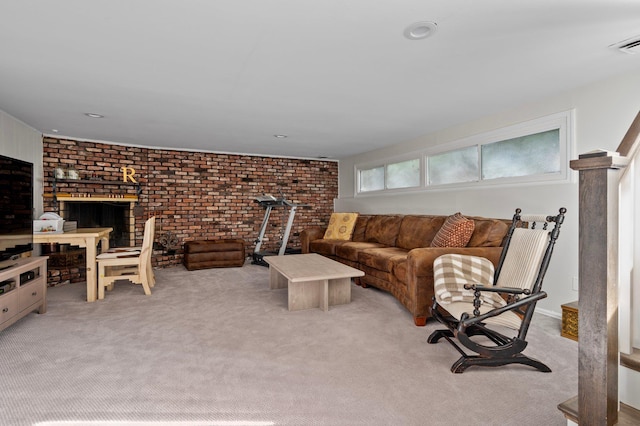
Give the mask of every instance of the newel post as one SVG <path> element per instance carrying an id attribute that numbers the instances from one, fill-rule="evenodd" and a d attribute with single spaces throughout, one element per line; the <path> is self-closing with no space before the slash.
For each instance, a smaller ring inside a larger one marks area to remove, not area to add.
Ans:
<path id="1" fill-rule="evenodd" d="M 618 209 L 618 184 L 620 169 L 627 165 L 628 159 L 612 152 L 599 151 L 581 155 L 570 163 L 571 169 L 579 171 L 579 349 L 579 367 L 578 418 L 580 425 L 615 425 L 618 419 L 618 300 L 617 281 Z"/>

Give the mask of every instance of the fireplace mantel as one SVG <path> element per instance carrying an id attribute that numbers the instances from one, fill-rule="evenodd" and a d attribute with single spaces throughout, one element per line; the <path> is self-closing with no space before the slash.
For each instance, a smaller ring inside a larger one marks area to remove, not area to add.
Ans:
<path id="1" fill-rule="evenodd" d="M 94 178 L 88 179 L 59 179 L 54 174 L 52 182 L 52 192 L 43 194 L 43 198 L 53 198 L 55 209 L 61 210 L 57 203 L 67 201 L 100 202 L 121 202 L 136 203 L 142 191 L 141 183 L 135 182 L 98 179 Z M 104 193 L 104 191 L 93 191 L 97 188 L 100 188 L 106 186 L 117 186 L 126 190 L 122 193 Z M 67 191 L 73 188 L 74 192 L 60 192 L 58 185 L 64 183 Z M 135 194 L 128 193 L 128 188 L 135 188 Z"/>
<path id="2" fill-rule="evenodd" d="M 137 196 L 128 194 L 107 196 L 101 195 L 95 195 L 79 193 L 80 194 L 62 193 L 58 192 L 55 197 L 58 202 L 71 201 L 94 202 L 116 202 L 135 203 L 139 200 Z M 49 198 L 53 198 L 54 194 L 52 193 L 45 193 L 42 197 Z"/>

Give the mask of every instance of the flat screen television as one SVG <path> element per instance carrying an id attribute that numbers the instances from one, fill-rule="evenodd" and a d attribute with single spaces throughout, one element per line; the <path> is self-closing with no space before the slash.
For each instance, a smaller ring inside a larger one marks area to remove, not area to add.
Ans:
<path id="1" fill-rule="evenodd" d="M 19 257 L 19 255 L 33 250 L 33 164 L 28 162 L 5 156 L 0 155 L 0 268 L 11 266 L 10 261 Z"/>

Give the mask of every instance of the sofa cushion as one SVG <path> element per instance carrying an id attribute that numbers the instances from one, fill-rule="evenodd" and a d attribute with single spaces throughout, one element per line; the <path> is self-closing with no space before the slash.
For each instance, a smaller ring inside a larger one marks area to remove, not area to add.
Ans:
<path id="1" fill-rule="evenodd" d="M 331 214 L 328 226 L 324 235 L 324 239 L 351 240 L 354 227 L 359 213 L 334 213 Z"/>
<path id="2" fill-rule="evenodd" d="M 346 242 L 345 240 L 344 244 L 336 245 L 335 248 L 335 255 L 339 258 L 348 260 L 354 262 L 358 262 L 358 253 L 364 249 L 386 247 L 382 244 L 373 242 Z"/>
<path id="3" fill-rule="evenodd" d="M 468 247 L 500 247 L 509 229 L 508 221 L 503 220 L 474 217 L 475 227 L 473 234 L 467 246 Z"/>
<path id="4" fill-rule="evenodd" d="M 398 280 L 396 281 L 405 284 L 409 282 L 408 271 L 408 256 L 401 259 L 394 259 L 393 263 L 392 275 Z"/>
<path id="5" fill-rule="evenodd" d="M 373 242 L 382 244 L 386 246 L 395 246 L 396 240 L 403 216 L 399 215 L 377 215 L 371 217 L 368 221 L 365 233 L 365 242 Z"/>
<path id="6" fill-rule="evenodd" d="M 395 247 L 385 247 L 381 248 L 373 248 L 361 250 L 358 256 L 358 260 L 361 265 L 365 265 L 371 268 L 391 273 L 395 264 L 394 260 L 396 261 L 406 259 L 408 251 L 404 249 Z"/>
<path id="7" fill-rule="evenodd" d="M 345 240 L 331 240 L 320 239 L 309 242 L 310 252 L 316 253 L 327 256 L 336 256 L 336 248 L 341 245 L 345 243 L 350 242 Z"/>
<path id="8" fill-rule="evenodd" d="M 443 224 L 446 218 L 443 216 L 428 216 L 408 215 L 403 217 L 396 242 L 396 246 L 409 250 L 420 247 L 429 247 L 433 239 Z"/>
<path id="9" fill-rule="evenodd" d="M 465 247 L 469 242 L 475 227 L 475 223 L 473 219 L 467 219 L 459 212 L 448 217 L 431 242 L 431 247 Z"/>
<path id="10" fill-rule="evenodd" d="M 368 221 L 371 216 L 363 215 L 358 215 L 355 226 L 353 232 L 351 240 L 357 242 L 361 242 L 365 241 L 365 235 Z"/>

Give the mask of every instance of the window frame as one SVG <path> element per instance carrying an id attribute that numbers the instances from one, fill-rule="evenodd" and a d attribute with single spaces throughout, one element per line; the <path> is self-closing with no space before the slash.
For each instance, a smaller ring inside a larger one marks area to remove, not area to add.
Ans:
<path id="1" fill-rule="evenodd" d="M 463 188 L 484 188 L 505 185 L 520 185 L 566 183 L 572 181 L 572 174 L 569 165 L 569 160 L 574 150 L 574 109 L 549 115 L 460 139 L 452 142 L 390 158 L 385 160 L 354 165 L 355 182 L 354 193 L 356 197 L 407 192 L 444 190 Z M 559 129 L 559 141 L 560 169 L 559 173 L 546 173 L 512 177 L 507 177 L 488 179 L 482 179 L 482 146 L 511 139 L 549 131 Z M 428 157 L 435 155 L 470 147 L 477 146 L 478 158 L 478 172 L 477 181 L 453 183 L 429 184 Z M 393 164 L 419 158 L 420 163 L 420 183 L 418 187 L 397 188 L 391 189 L 387 187 L 387 165 Z M 370 169 L 384 166 L 384 189 L 372 191 L 360 191 L 360 171 Z"/>

